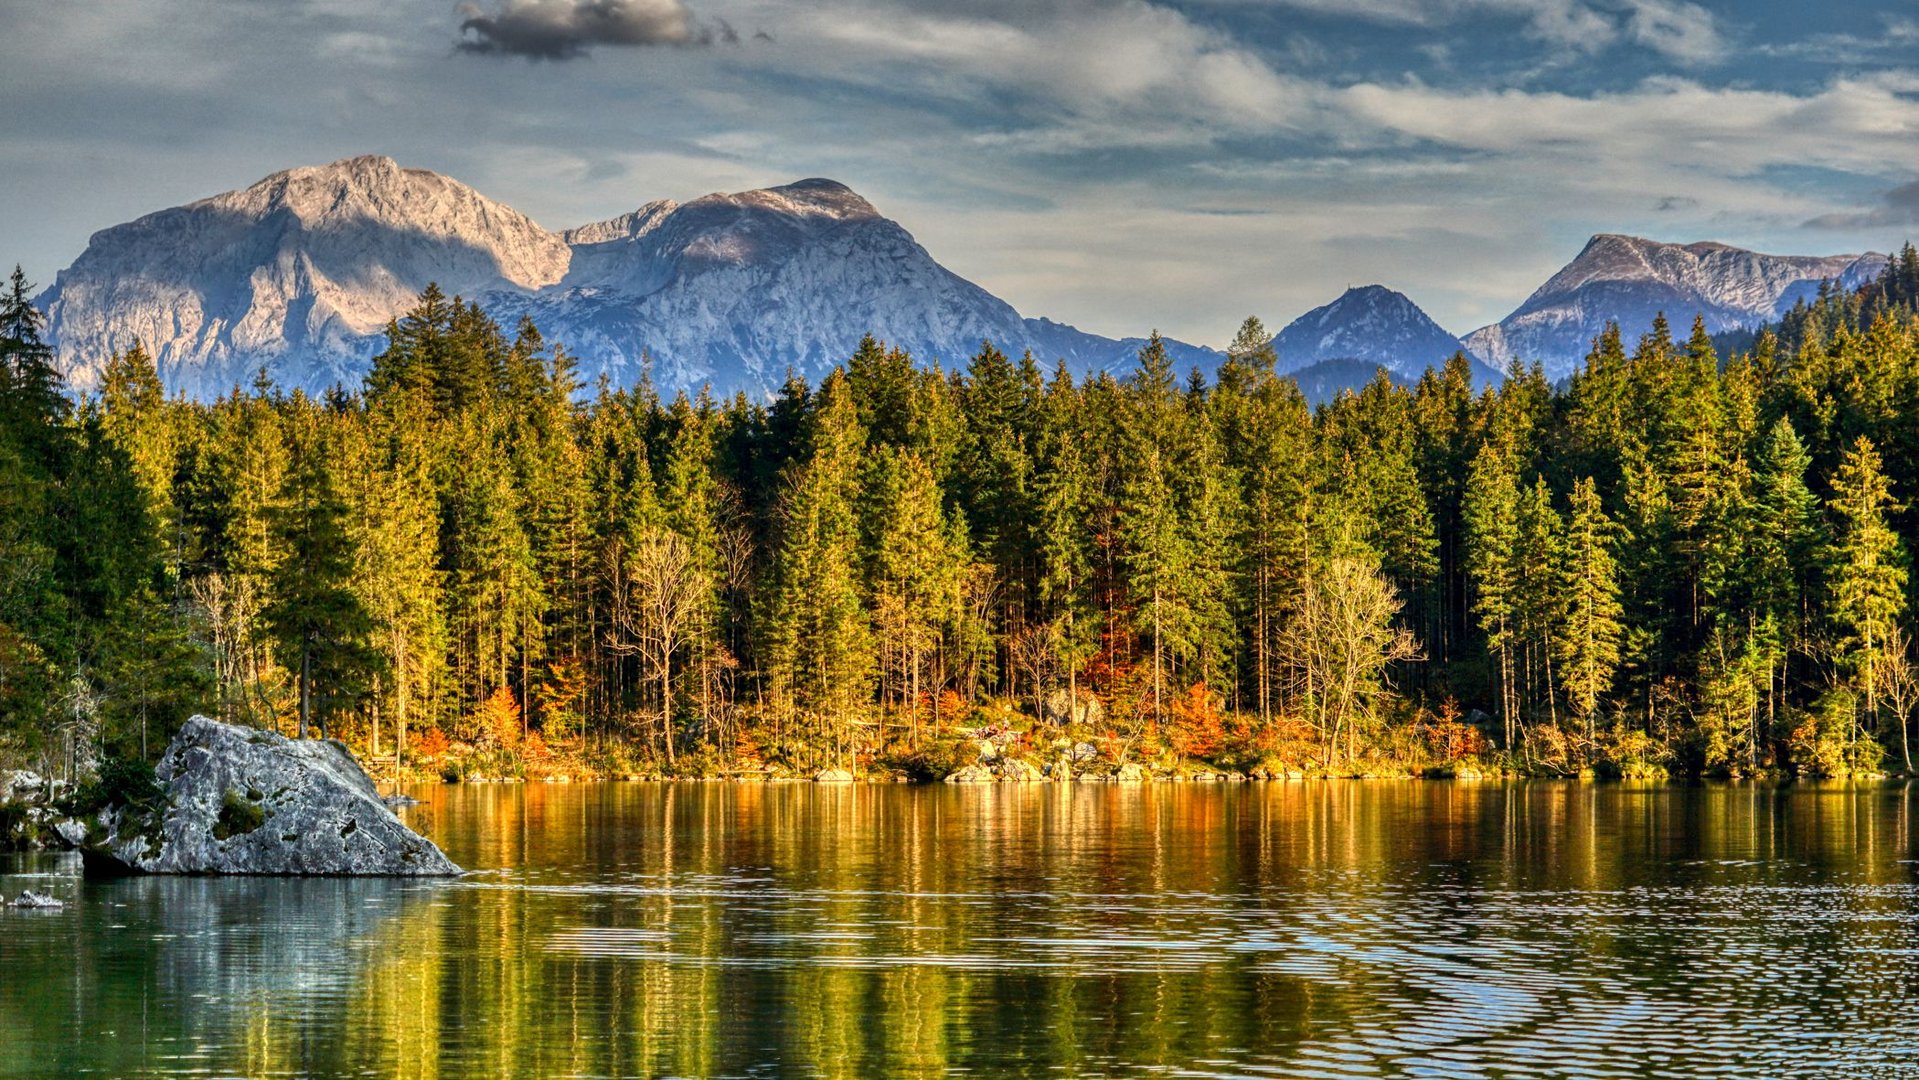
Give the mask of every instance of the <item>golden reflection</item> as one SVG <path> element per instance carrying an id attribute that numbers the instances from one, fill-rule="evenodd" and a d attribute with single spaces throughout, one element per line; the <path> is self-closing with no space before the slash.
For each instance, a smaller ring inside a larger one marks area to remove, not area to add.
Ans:
<path id="1" fill-rule="evenodd" d="M 622 783 L 428 788 L 409 817 L 476 873 L 457 884 L 147 880 L 91 883 L 72 920 L 10 923 L 9 954 L 48 990 L 36 997 L 0 992 L 0 1029 L 20 1040 L 0 1074 L 164 1073 L 179 1065 L 260 1076 L 345 1072 L 409 1078 L 467 1075 L 937 1075 L 955 1071 L 1084 1072 L 1341 1059 L 1357 1071 L 1457 1035 L 1484 1049 L 1587 1022 L 1579 1001 L 1628 1003 L 1683 987 L 1690 1009 L 1715 1003 L 1729 1024 L 1756 1009 L 1749 988 L 1774 963 L 1819 967 L 1823 983 L 1783 983 L 1801 1020 L 1842 1035 L 1860 1016 L 1846 994 L 1903 1002 L 1914 932 L 1913 793 L 1909 785 L 1642 785 L 1280 781 L 1275 783 L 933 787 Z"/>

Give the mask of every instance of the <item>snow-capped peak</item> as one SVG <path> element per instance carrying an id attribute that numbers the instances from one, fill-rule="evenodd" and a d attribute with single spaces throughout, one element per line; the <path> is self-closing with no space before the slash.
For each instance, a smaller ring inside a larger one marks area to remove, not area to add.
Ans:
<path id="1" fill-rule="evenodd" d="M 710 194 L 683 204 L 660 199 L 614 219 L 556 233 L 446 177 L 375 155 L 278 172 L 252 185 L 103 231 L 42 297 L 51 335 L 73 386 L 89 388 L 112 353 L 144 342 L 170 386 L 204 397 L 244 383 L 262 366 L 284 385 L 314 388 L 359 381 L 389 321 L 406 312 L 429 282 L 479 302 L 503 325 L 527 315 L 580 359 L 584 373 L 630 382 L 649 358 L 656 385 L 691 388 L 709 380 L 722 390 L 776 388 L 789 366 L 811 377 L 846 359 L 869 332 L 926 360 L 962 363 L 988 339 L 1010 352 L 1032 347 L 1048 358 L 1069 356 L 1081 370 L 1126 363 L 1137 345 L 1023 319 L 1011 306 L 943 268 L 902 228 L 845 185 L 819 177 L 754 191 Z M 1206 354 L 1173 343 L 1185 363 Z"/>
<path id="2" fill-rule="evenodd" d="M 1601 234 L 1593 236 L 1574 259 L 1550 278 L 1507 318 L 1467 336 L 1466 343 L 1482 359 L 1501 367 L 1516 358 L 1524 362 L 1542 361 L 1549 376 L 1560 377 L 1576 369 L 1607 322 L 1616 321 L 1629 341 L 1648 330 L 1657 314 L 1664 313 L 1677 332 L 1683 332 L 1697 314 L 1712 333 L 1752 326 L 1777 316 L 1829 279 L 1853 286 L 1877 274 L 1887 261 L 1884 255 L 1786 256 L 1763 254 L 1717 242 L 1669 243 L 1629 235 Z"/>
<path id="3" fill-rule="evenodd" d="M 1297 318 L 1277 335 L 1274 342 L 1282 372 L 1295 371 L 1325 360 L 1359 360 L 1383 366 L 1400 374 L 1415 377 L 1432 365 L 1443 362 L 1461 347 L 1459 341 L 1434 322 L 1407 296 L 1384 286 L 1375 284 L 1350 288 L 1338 298 Z"/>

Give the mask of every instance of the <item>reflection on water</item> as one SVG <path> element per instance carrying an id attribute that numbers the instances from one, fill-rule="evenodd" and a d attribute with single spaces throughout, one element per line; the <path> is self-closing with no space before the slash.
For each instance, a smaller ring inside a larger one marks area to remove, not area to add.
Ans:
<path id="1" fill-rule="evenodd" d="M 931 787 L 599 784 L 420 788 L 409 818 L 476 874 L 458 882 L 137 878 L 83 882 L 51 855 L 0 863 L 0 889 L 49 888 L 70 902 L 61 914 L 0 912 L 0 1075 L 894 1075 L 944 1072 L 1308 1076 L 1919 1075 L 1919 869 L 1912 843 L 1915 793 L 1902 784 L 1817 787 L 1300 782 L 1226 785 Z"/>

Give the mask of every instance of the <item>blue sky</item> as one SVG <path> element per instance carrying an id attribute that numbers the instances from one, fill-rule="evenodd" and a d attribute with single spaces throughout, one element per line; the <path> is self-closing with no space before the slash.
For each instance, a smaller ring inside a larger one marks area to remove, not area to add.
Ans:
<path id="1" fill-rule="evenodd" d="M 847 182 L 905 225 L 943 262 L 1021 309 L 1116 335 L 1156 327 L 1191 341 L 1221 344 L 1248 313 L 1278 326 L 1354 284 L 1380 282 L 1407 292 L 1456 334 L 1499 319 L 1598 231 L 1726 242 L 1789 254 L 1885 249 L 1919 233 L 1919 5 L 1889 0 L 1055 0 L 472 0 L 0 0 L 0 256 L 44 285 L 103 226 L 248 183 L 277 169 L 374 151 L 452 175 L 556 228 L 614 216 L 649 201 L 826 176 Z"/>

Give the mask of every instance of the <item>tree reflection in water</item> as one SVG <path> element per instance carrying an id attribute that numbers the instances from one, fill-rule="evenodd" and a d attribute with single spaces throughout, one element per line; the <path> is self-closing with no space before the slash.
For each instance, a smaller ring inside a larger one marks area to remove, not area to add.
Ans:
<path id="1" fill-rule="evenodd" d="M 851 1075 L 1184 1069 L 1231 1074 L 1591 1072 L 1878 1072 L 1919 1052 L 1919 911 L 1911 789 L 1900 785 L 1636 785 L 1295 782 L 1218 785 L 1010 785 L 962 789 L 799 785 L 637 784 L 427 787 L 410 819 L 477 873 L 461 881 L 137 878 L 53 883 L 71 903 L 62 915 L 0 921 L 0 1075 L 239 1073 L 250 1075 Z M 66 865 L 44 856 L 16 858 L 0 887 L 16 892 Z"/>

